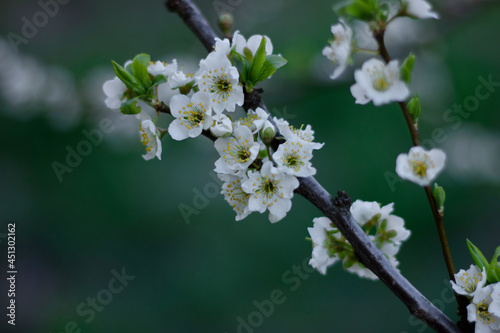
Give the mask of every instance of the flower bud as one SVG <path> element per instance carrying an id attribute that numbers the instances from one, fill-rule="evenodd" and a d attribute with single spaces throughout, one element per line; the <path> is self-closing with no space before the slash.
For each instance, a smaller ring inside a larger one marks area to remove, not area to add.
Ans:
<path id="1" fill-rule="evenodd" d="M 433 194 L 434 200 L 438 209 L 439 214 L 443 214 L 444 210 L 444 204 L 446 195 L 444 190 L 443 187 L 438 186 L 436 182 L 434 185 L 434 189 Z"/>
<path id="2" fill-rule="evenodd" d="M 219 16 L 218 23 L 218 25 L 224 35 L 229 35 L 231 32 L 233 26 L 234 20 L 232 14 L 228 13 L 224 13 Z"/>
<path id="3" fill-rule="evenodd" d="M 260 136 L 263 142 L 268 147 L 275 137 L 276 133 L 276 129 L 269 120 L 266 120 L 260 132 Z"/>
<path id="4" fill-rule="evenodd" d="M 231 119 L 225 115 L 221 114 L 220 114 L 213 117 L 214 122 L 210 129 L 211 134 L 215 136 L 216 137 L 226 137 L 232 134 L 233 130 L 233 125 Z"/>

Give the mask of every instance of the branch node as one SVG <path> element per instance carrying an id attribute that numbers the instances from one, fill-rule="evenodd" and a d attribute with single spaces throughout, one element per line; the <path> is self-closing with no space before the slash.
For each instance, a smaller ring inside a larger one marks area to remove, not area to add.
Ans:
<path id="1" fill-rule="evenodd" d="M 340 209 L 348 212 L 352 204 L 352 200 L 351 199 L 345 191 L 339 191 L 337 192 L 337 196 L 338 197 L 334 198 L 334 205 Z"/>

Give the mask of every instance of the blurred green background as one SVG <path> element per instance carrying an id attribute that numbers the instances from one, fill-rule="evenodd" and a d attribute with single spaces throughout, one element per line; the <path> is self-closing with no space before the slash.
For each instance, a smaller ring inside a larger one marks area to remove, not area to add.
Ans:
<path id="1" fill-rule="evenodd" d="M 320 213 L 302 197 L 295 196 L 290 214 L 277 224 L 270 224 L 265 215 L 253 214 L 239 223 L 221 195 L 208 197 L 208 204 L 186 223 L 179 210 L 181 204 L 192 206 L 196 190 L 213 189 L 214 179 L 209 175 L 218 156 L 211 143 L 202 138 L 177 142 L 164 137 L 162 161 L 144 161 L 136 128 L 103 105 L 102 82 L 113 77 L 110 59 L 122 63 L 142 51 L 166 62 L 173 58 L 192 69 L 205 54 L 203 47 L 176 15 L 167 12 L 162 1 L 69 1 L 15 53 L 6 37 L 11 32 L 22 36 L 23 16 L 30 20 L 42 9 L 35 1 L 3 0 L 0 24 L 0 125 L 0 237 L 1 261 L 0 298 L 3 310 L 7 304 L 6 243 L 7 223 L 16 223 L 17 261 L 17 327 L 6 325 L 6 315 L 1 315 L 0 332 L 78 332 L 69 321 L 85 332 L 237 332 L 239 317 L 259 323 L 254 332 L 307 332 L 313 329 L 341 332 L 431 332 L 423 324 L 409 317 L 408 311 L 382 283 L 358 279 L 335 265 L 324 277 L 317 272 L 293 273 L 293 266 L 302 266 L 312 252 L 306 229 Z M 432 217 L 423 190 L 408 182 L 394 182 L 392 189 L 385 178 L 394 176 L 395 157 L 410 148 L 411 142 L 397 104 L 380 107 L 355 105 L 349 90 L 353 68 L 335 83 L 327 78 L 334 68 L 320 53 L 331 36 L 330 25 L 337 23 L 330 1 L 222 1 L 198 3 L 212 25 L 218 16 L 214 5 L 225 3 L 235 16 L 235 28 L 247 37 L 258 33 L 270 36 L 276 53 L 280 53 L 290 62 L 263 85 L 266 104 L 277 116 L 285 116 L 293 125 L 311 124 L 324 148 L 316 152 L 313 162 L 318 171 L 317 178 L 331 193 L 344 189 L 354 199 L 395 204 L 395 214 L 403 217 L 412 234 L 399 253 L 400 271 L 431 300 L 455 320 L 456 307 L 450 299 L 447 275 Z M 443 19 L 417 22 L 403 18 L 387 37 L 390 54 L 402 60 L 411 49 L 417 56 L 412 89 L 419 91 L 423 106 L 420 127 L 422 139 L 430 138 L 434 129 L 444 129 L 447 139 L 437 145 L 448 153 L 448 165 L 438 181 L 447 191 L 445 224 L 457 268 L 467 268 L 472 263 L 464 240 L 469 237 L 489 258 L 499 243 L 500 164 L 500 91 L 494 91 L 458 121 L 446 122 L 442 115 L 475 94 L 479 76 L 500 82 L 499 2 L 451 0 L 433 4 Z M 82 131 L 96 129 L 101 118 L 113 119 L 116 130 L 107 135 L 60 183 L 52 168 L 53 161 L 64 163 L 67 146 L 75 149 L 85 137 Z M 123 268 L 135 278 L 91 319 L 76 312 L 80 305 L 97 296 L 106 298 L 109 281 Z M 267 301 L 275 288 L 283 292 L 282 302 L 260 323 L 255 302 Z M 357 68 L 366 57 L 355 56 Z"/>

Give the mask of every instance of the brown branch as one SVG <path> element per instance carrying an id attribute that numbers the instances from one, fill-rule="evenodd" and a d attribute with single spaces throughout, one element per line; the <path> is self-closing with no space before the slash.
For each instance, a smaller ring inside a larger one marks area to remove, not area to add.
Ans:
<path id="1" fill-rule="evenodd" d="M 408 308 L 411 314 L 424 322 L 437 332 L 455 333 L 460 332 L 459 328 L 443 313 L 428 300 L 395 268 L 391 265 L 387 259 L 371 241 L 352 217 L 348 211 L 352 200 L 343 192 L 338 192 L 339 196 L 334 200 L 330 194 L 312 177 L 299 178 L 300 185 L 296 192 L 304 197 L 318 208 L 327 217 L 331 219 L 335 225 L 354 248 L 362 263 L 372 271 Z M 209 53 L 213 48 L 215 33 L 197 7 L 189 0 L 168 0 L 166 4 L 169 10 L 175 12 L 183 19 L 185 23 L 198 37 Z M 247 109 L 258 105 L 267 111 L 264 102 L 255 96 L 246 96 L 246 100 L 252 100 L 256 102 L 244 104 Z"/>

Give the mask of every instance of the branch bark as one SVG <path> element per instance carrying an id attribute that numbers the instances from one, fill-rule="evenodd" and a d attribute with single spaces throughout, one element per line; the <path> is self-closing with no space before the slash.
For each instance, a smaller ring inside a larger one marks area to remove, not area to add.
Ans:
<path id="1" fill-rule="evenodd" d="M 391 265 L 387 259 L 371 241 L 352 217 L 349 211 L 351 200 L 345 192 L 340 191 L 335 199 L 312 177 L 299 178 L 300 185 L 296 192 L 304 197 L 314 205 L 327 217 L 331 220 L 355 249 L 357 255 L 363 264 L 373 272 L 408 308 L 411 314 L 424 322 L 431 328 L 437 332 L 448 333 L 456 333 L 461 332 L 455 323 L 429 301 L 395 268 Z M 195 34 L 209 52 L 213 50 L 214 40 L 217 36 L 200 11 L 191 0 L 167 0 L 166 5 L 169 10 L 178 14 L 184 22 Z M 255 103 L 244 103 L 247 109 L 254 108 L 256 103 L 260 106 L 267 111 L 266 106 L 260 98 L 251 98 Z"/>

